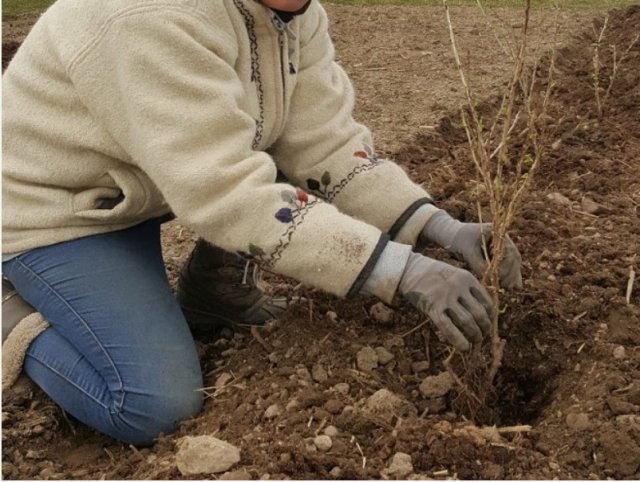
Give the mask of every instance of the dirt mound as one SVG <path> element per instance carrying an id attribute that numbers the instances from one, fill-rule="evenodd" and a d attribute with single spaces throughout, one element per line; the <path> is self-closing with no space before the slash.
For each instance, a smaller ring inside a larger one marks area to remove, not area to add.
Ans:
<path id="1" fill-rule="evenodd" d="M 410 460 L 414 478 L 638 478 L 640 463 L 640 387 L 639 380 L 640 290 L 636 287 L 627 306 L 625 295 L 630 266 L 638 267 L 640 182 L 640 134 L 638 112 L 640 76 L 640 45 L 634 46 L 621 66 L 602 119 L 597 116 L 591 76 L 591 46 L 594 35 L 589 31 L 561 50 L 552 109 L 552 149 L 511 233 L 522 253 L 525 288 L 509 294 L 502 329 L 507 341 L 506 357 L 499 378 L 499 403 L 487 409 L 498 428 L 480 427 L 463 420 L 454 410 L 455 390 L 427 390 L 424 380 L 441 372 L 446 349 L 414 310 L 397 301 L 389 319 L 371 313 L 376 299 L 344 302 L 272 277 L 274 290 L 304 299 L 281 321 L 269 327 L 258 340 L 247 332 L 197 338 L 209 397 L 201 416 L 182 425 L 179 432 L 144 450 L 116 443 L 69 418 L 26 379 L 3 395 L 3 478 L 183 479 L 175 465 L 176 443 L 183 436 L 212 435 L 241 448 L 240 468 L 255 478 L 351 479 L 393 477 L 393 460 Z M 471 198 L 474 174 L 458 119 L 451 115 L 433 130 L 423 129 L 412 146 L 394 155 L 417 179 L 429 185 L 439 204 L 461 219 L 476 220 L 475 205 Z M 604 43 L 615 44 L 618 53 L 632 42 L 640 20 L 640 7 L 612 12 Z M 165 229 L 163 242 L 169 275 L 172 280 L 195 237 L 174 222 Z M 602 48 L 602 84 L 606 90 L 612 59 L 611 50 Z"/>

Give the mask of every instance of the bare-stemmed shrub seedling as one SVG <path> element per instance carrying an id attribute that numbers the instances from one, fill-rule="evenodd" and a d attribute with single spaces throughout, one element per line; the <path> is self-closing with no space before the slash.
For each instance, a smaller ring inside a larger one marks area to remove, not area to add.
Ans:
<path id="1" fill-rule="evenodd" d="M 501 289 L 499 283 L 499 269 L 507 232 L 518 214 L 522 198 L 529 188 L 534 174 L 546 153 L 545 135 L 547 119 L 546 114 L 553 85 L 553 74 L 555 55 L 555 41 L 550 57 L 546 79 L 540 83 L 541 71 L 537 59 L 530 60 L 528 41 L 531 21 L 531 0 L 525 1 L 523 25 L 512 46 L 504 39 L 500 41 L 496 29 L 491 27 L 502 50 L 508 53 L 512 66 L 510 79 L 501 93 L 498 109 L 488 114 L 480 111 L 478 99 L 469 82 L 460 58 L 447 0 L 443 0 L 454 60 L 464 91 L 464 101 L 461 111 L 462 124 L 467 136 L 470 157 L 476 169 L 478 186 L 477 200 L 479 219 L 483 222 L 479 196 L 486 196 L 492 225 L 491 238 L 483 240 L 488 264 L 482 280 L 489 290 L 496 308 L 501 306 Z M 459 357 L 463 369 L 452 367 L 454 351 L 444 363 L 462 388 L 456 403 L 468 416 L 475 417 L 479 409 L 485 406 L 503 357 L 505 342 L 500 336 L 498 320 L 500 315 L 499 310 L 493 315 L 490 342 L 483 347 L 475 347 L 471 354 Z"/>
<path id="2" fill-rule="evenodd" d="M 602 118 L 604 109 L 609 98 L 621 65 L 630 51 L 640 39 L 640 34 L 636 35 L 629 45 L 622 52 L 619 56 L 616 44 L 610 45 L 612 60 L 611 71 L 608 77 L 608 84 L 605 90 L 601 83 L 601 75 L 603 67 L 600 54 L 609 20 L 609 15 L 605 16 L 599 33 L 593 25 L 594 34 L 593 51 L 593 69 L 592 76 L 598 117 Z"/>

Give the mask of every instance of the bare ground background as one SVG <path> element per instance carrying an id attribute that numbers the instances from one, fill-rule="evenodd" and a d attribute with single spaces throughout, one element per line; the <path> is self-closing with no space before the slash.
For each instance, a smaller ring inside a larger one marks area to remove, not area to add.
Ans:
<path id="1" fill-rule="evenodd" d="M 639 298 L 637 287 L 628 306 L 624 297 L 631 265 L 638 269 L 640 181 L 640 45 L 635 45 L 620 73 L 605 118 L 597 120 L 591 82 L 591 20 L 602 12 L 573 10 L 562 12 L 557 90 L 551 124 L 555 145 L 511 234 L 523 255 L 525 287 L 509 294 L 502 327 L 508 343 L 505 365 L 499 377 L 495 403 L 475 422 L 507 426 L 531 423 L 533 431 L 519 434 L 477 432 L 475 425 L 454 410 L 456 391 L 430 399 L 420 387 L 426 377 L 440 373 L 446 349 L 427 327 L 412 331 L 423 319 L 398 301 L 388 322 L 379 322 L 369 313 L 376 300 L 361 298 L 348 303 L 297 285 L 294 281 L 270 277 L 272 290 L 312 300 L 292 307 L 290 313 L 263 333 L 264 344 L 245 333 L 218 338 L 203 333 L 197 336 L 206 383 L 212 386 L 224 376 L 230 381 L 207 400 L 202 414 L 148 449 L 136 449 L 113 441 L 69 418 L 26 378 L 2 396 L 3 477 L 9 479 L 183 478 L 175 465 L 176 442 L 186 435 L 213 435 L 241 447 L 242 459 L 236 468 L 252 478 L 380 478 L 395 452 L 411 454 L 414 478 L 638 478 L 640 465 Z M 353 79 L 359 97 L 355 116 L 374 130 L 379 151 L 396 159 L 434 195 L 439 204 L 464 220 L 476 220 L 475 203 L 470 197 L 474 176 L 455 111 L 462 95 L 454 69 L 442 9 L 429 7 L 352 7 L 328 5 L 339 59 Z M 475 8 L 455 8 L 452 12 L 466 68 L 489 104 L 508 73 L 506 60 Z M 168 276 L 173 282 L 196 237 L 174 221 L 164 227 L 163 240 Z M 612 13 L 609 42 L 628 46 L 640 22 L 640 7 Z M 3 67 L 36 18 L 28 14 L 3 23 Z M 554 28 L 551 15 L 536 15 L 533 40 L 542 53 L 549 46 Z M 317 451 L 310 440 L 331 425 L 337 429 L 330 451 Z M 384 410 L 372 406 L 370 396 L 383 388 L 401 397 Z M 356 360 L 364 347 L 378 348 L 378 362 L 369 372 Z M 522 20 L 514 9 L 491 10 L 510 28 L 516 29 Z M 611 65 L 610 54 L 603 53 L 603 63 Z"/>

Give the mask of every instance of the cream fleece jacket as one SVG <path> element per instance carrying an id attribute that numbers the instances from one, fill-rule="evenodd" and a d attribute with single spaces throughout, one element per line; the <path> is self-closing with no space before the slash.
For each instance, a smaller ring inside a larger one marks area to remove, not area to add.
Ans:
<path id="1" fill-rule="evenodd" d="M 342 68 L 335 62 L 326 14 L 315 0 L 306 13 L 285 24 L 271 11 L 255 0 L 58 0 L 38 21 L 3 76 L 3 253 L 10 254 L 79 237 L 123 229 L 172 210 L 181 222 L 222 249 L 244 253 L 270 269 L 343 297 L 360 290 L 390 236 L 394 237 L 404 226 L 403 239 L 413 242 L 436 207 L 426 206 L 430 198 L 398 165 L 375 156 L 369 131 L 352 119 L 354 92 Z M 291 184 L 275 183 L 277 167 L 285 173 Z"/>

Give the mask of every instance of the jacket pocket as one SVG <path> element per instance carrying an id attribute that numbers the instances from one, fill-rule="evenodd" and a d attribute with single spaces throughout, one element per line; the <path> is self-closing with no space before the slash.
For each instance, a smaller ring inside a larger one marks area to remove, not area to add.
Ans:
<path id="1" fill-rule="evenodd" d="M 71 195 L 71 208 L 75 216 L 93 220 L 116 220 L 120 222 L 134 221 L 144 209 L 148 201 L 148 194 L 144 185 L 131 169 L 114 169 L 108 171 L 95 182 L 95 186 L 81 190 Z"/>

